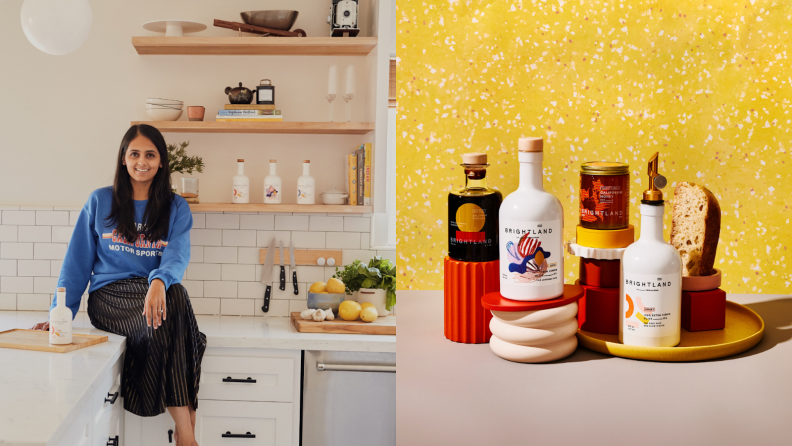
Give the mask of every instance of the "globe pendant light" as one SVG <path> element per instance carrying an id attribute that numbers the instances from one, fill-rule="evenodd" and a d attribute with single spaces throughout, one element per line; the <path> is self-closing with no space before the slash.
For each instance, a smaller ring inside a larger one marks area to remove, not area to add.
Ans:
<path id="1" fill-rule="evenodd" d="M 25 0 L 22 6 L 21 15 L 21 22 L 23 30 L 28 40 L 38 49 L 48 54 L 55 55 L 64 55 L 72 52 L 79 48 L 86 40 L 90 31 L 93 16 L 91 6 L 88 0 Z"/>

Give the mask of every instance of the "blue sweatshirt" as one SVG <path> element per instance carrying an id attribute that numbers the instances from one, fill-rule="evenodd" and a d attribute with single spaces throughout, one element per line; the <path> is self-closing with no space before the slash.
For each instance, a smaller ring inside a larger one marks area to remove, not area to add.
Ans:
<path id="1" fill-rule="evenodd" d="M 83 294 L 90 280 L 89 293 L 115 281 L 135 277 L 147 277 L 150 284 L 153 279 L 162 279 L 167 290 L 173 283 L 180 283 L 190 259 L 190 245 L 189 232 L 193 225 L 192 214 L 188 204 L 181 196 L 175 195 L 171 204 L 168 234 L 161 241 L 153 243 L 146 240 L 144 235 L 140 234 L 138 240 L 128 243 L 117 233 L 116 229 L 108 226 L 105 219 L 111 211 L 113 188 L 110 186 L 93 191 L 80 213 L 70 240 L 57 285 L 66 288 L 66 305 L 76 317 Z M 148 200 L 135 200 L 135 224 L 140 229 Z M 56 306 L 57 300 L 54 295 L 51 309 Z"/>

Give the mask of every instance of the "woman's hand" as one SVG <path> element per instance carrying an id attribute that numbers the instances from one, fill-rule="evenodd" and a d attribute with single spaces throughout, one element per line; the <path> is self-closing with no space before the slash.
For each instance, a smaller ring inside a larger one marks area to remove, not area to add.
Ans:
<path id="1" fill-rule="evenodd" d="M 36 324 L 31 328 L 29 329 L 32 330 L 44 330 L 49 331 L 49 321 L 45 322 L 44 322 Z"/>
<path id="2" fill-rule="evenodd" d="M 150 328 L 153 322 L 155 329 L 162 325 L 162 321 L 166 319 L 167 312 L 166 305 L 166 292 L 164 282 L 159 279 L 154 279 L 151 283 L 145 299 L 143 316 L 144 314 L 147 320 L 147 324 Z"/>

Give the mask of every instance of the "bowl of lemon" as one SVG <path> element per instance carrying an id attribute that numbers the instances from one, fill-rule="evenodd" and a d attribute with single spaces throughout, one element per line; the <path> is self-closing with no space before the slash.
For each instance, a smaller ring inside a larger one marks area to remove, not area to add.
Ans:
<path id="1" fill-rule="evenodd" d="M 345 301 L 346 297 L 344 283 L 337 279 L 332 278 L 325 282 L 317 282 L 311 285 L 307 294 L 307 307 L 310 309 L 320 309 L 324 310 L 331 309 L 334 314 L 338 314 L 340 304 Z"/>

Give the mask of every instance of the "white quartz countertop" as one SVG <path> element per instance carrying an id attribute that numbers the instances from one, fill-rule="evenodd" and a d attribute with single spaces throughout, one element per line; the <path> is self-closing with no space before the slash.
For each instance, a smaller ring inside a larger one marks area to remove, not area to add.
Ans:
<path id="1" fill-rule="evenodd" d="M 81 313 L 74 319 L 74 333 L 108 335 L 108 342 L 67 353 L 56 353 L 0 348 L 0 445 L 51 445 L 70 425 L 76 415 L 74 408 L 82 406 L 83 400 L 91 394 L 97 377 L 125 351 L 125 338 L 94 329 L 85 313 Z M 396 352 L 396 336 L 298 333 L 287 317 L 247 317 L 198 315 L 197 319 L 200 330 L 207 335 L 208 347 L 221 347 L 374 352 Z M 0 311 L 0 331 L 18 328 L 29 328 L 37 322 L 48 320 L 48 312 Z"/>

